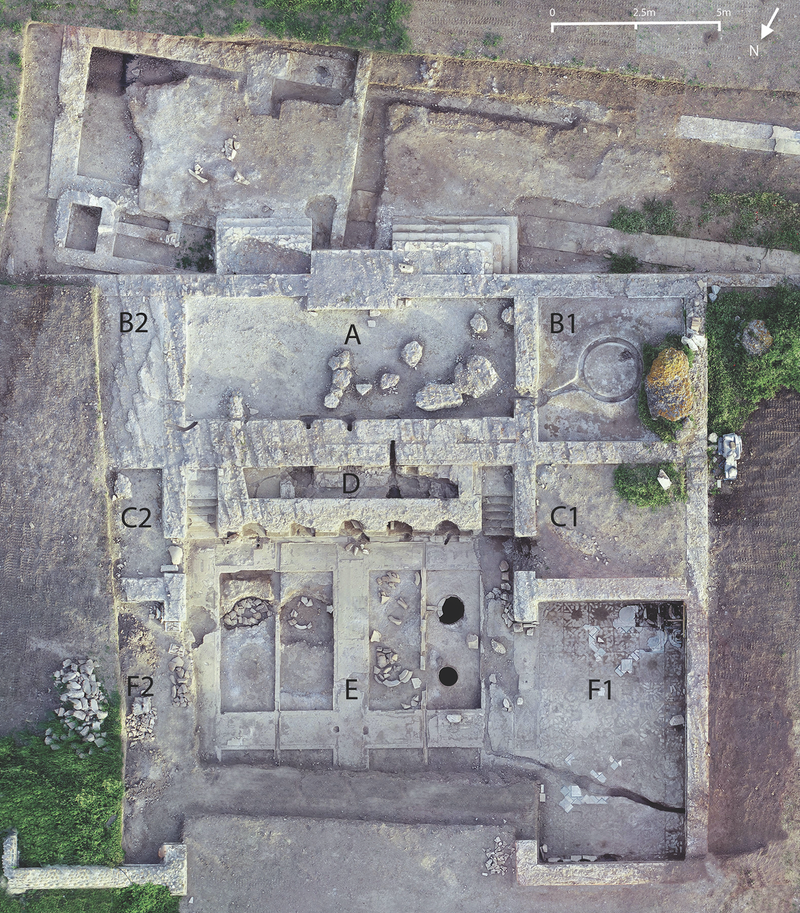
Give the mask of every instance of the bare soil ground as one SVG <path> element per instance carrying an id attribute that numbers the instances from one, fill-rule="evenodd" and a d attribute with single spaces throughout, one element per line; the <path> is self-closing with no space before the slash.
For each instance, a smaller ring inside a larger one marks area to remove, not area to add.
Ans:
<path id="1" fill-rule="evenodd" d="M 51 674 L 66 656 L 93 656 L 108 690 L 117 690 L 118 661 L 114 637 L 103 474 L 98 427 L 91 307 L 88 290 L 55 286 L 1 286 L 0 291 L 0 448 L 3 478 L 0 482 L 0 660 L 0 733 L 40 720 L 58 704 Z"/>
<path id="2" fill-rule="evenodd" d="M 744 452 L 738 483 L 730 494 L 716 496 L 713 506 L 714 560 L 717 584 L 711 627 L 711 659 L 710 718 L 711 758 L 710 849 L 719 855 L 758 853 L 755 866 L 742 865 L 742 884 L 749 886 L 769 885 L 774 894 L 788 898 L 798 885 L 798 814 L 800 794 L 797 782 L 797 719 L 800 706 L 800 683 L 797 676 L 800 581 L 800 516 L 797 487 L 800 482 L 800 463 L 797 458 L 800 422 L 800 395 L 785 393 L 760 408 L 743 430 Z"/>
<path id="3" fill-rule="evenodd" d="M 414 0 L 408 22 L 412 47 L 417 52 L 503 59 L 651 74 L 658 77 L 717 86 L 793 89 L 796 85 L 798 50 L 798 10 L 789 10 L 776 33 L 760 45 L 758 56 L 751 56 L 749 45 L 759 45 L 760 23 L 766 22 L 774 7 L 751 0 L 727 8 L 729 15 L 717 15 L 717 7 L 694 0 L 662 0 L 646 7 L 656 14 L 648 16 L 643 8 L 639 22 L 662 20 L 721 20 L 721 32 L 715 26 L 619 27 L 560 27 L 551 32 L 551 21 L 633 21 L 635 4 L 623 6 L 610 0 L 591 0 L 579 4 L 562 2 L 538 3 L 533 0 Z"/>

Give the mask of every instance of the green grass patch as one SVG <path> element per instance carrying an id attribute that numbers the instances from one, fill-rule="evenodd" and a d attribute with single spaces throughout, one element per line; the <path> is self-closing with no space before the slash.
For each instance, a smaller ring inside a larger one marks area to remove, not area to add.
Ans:
<path id="1" fill-rule="evenodd" d="M 19 833 L 20 865 L 87 864 L 116 865 L 122 862 L 121 831 L 123 787 L 119 703 L 117 698 L 109 704 L 109 715 L 106 721 L 107 744 L 103 750 L 96 750 L 82 760 L 65 740 L 56 751 L 44 744 L 43 732 L 23 732 L 0 739 L 0 832 L 4 834 L 13 829 Z M 69 733 L 54 713 L 46 725 L 60 735 Z"/>
<path id="2" fill-rule="evenodd" d="M 179 898 L 170 896 L 167 887 L 152 885 L 145 885 L 110 890 L 32 891 L 18 897 L 13 897 L 0 892 L 0 913 L 95 913 L 179 913 Z"/>
<path id="3" fill-rule="evenodd" d="M 411 4 L 400 0 L 256 0 L 256 6 L 266 11 L 259 22 L 267 32 L 279 38 L 295 38 L 311 42 L 337 43 L 354 47 L 399 51 L 411 49 L 404 22 Z"/>
<path id="4" fill-rule="evenodd" d="M 708 303 L 706 319 L 708 342 L 708 429 L 719 434 L 740 430 L 751 413 L 765 400 L 771 399 L 784 387 L 800 392 L 800 288 L 785 284 L 762 293 L 751 291 L 733 291 L 720 294 L 716 301 Z M 750 356 L 741 345 L 741 334 L 744 327 L 753 319 L 763 319 L 774 339 L 772 346 L 764 355 Z"/>
<path id="5" fill-rule="evenodd" d="M 644 342 L 642 351 L 643 369 L 643 380 L 637 403 L 637 409 L 640 420 L 645 427 L 666 442 L 676 442 L 683 425 L 682 421 L 673 422 L 662 418 L 654 419 L 649 410 L 644 381 L 657 355 L 663 350 L 670 347 L 682 350 L 687 356 L 690 366 L 696 354 L 681 344 L 680 337 L 675 334 L 668 334 L 657 347 Z"/>
<path id="6" fill-rule="evenodd" d="M 614 212 L 609 222 L 609 227 L 628 233 L 634 234 L 647 233 L 661 235 L 677 235 L 682 232 L 679 228 L 678 213 L 672 201 L 651 198 L 644 201 L 639 210 L 621 206 Z"/>
<path id="7" fill-rule="evenodd" d="M 109 702 L 105 727 L 106 747 L 82 759 L 78 757 L 70 740 L 61 741 L 58 751 L 44 744 L 44 729 L 48 727 L 59 736 L 70 734 L 55 714 L 35 730 L 19 732 L 0 739 L 0 836 L 4 837 L 13 829 L 18 833 L 21 866 L 35 867 L 56 864 L 117 866 L 123 861 L 121 841 L 123 790 L 119 699 L 115 695 Z M 10 896 L 0 889 L 0 913 L 178 913 L 179 898 L 171 896 L 167 888 L 155 884 L 110 890 L 31 891 L 19 896 Z"/>
<path id="8" fill-rule="evenodd" d="M 685 502 L 687 498 L 685 470 L 670 462 L 662 462 L 657 464 L 621 464 L 614 470 L 614 489 L 621 498 L 639 507 L 648 508 L 655 510 L 676 502 Z M 662 469 L 673 484 L 667 491 L 658 483 L 657 476 Z"/>
<path id="9" fill-rule="evenodd" d="M 608 254 L 609 268 L 609 273 L 633 273 L 638 271 L 640 267 L 640 261 L 632 254 L 628 252 L 624 252 L 619 254 L 615 253 Z"/>
<path id="10" fill-rule="evenodd" d="M 726 221 L 725 240 L 731 243 L 743 243 L 800 253 L 800 204 L 790 201 L 782 193 L 766 191 L 745 193 L 711 192 L 702 207 L 700 225 L 706 224 L 714 218 Z"/>

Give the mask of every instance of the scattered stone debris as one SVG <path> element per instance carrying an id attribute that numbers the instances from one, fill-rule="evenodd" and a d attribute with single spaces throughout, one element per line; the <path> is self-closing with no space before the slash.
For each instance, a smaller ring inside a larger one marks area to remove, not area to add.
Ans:
<path id="1" fill-rule="evenodd" d="M 733 433 L 729 433 L 724 435 L 718 440 L 717 451 L 724 459 L 723 473 L 726 480 L 732 481 L 738 479 L 738 472 L 737 463 L 742 454 L 742 444 L 741 437 L 737 434 Z"/>
<path id="2" fill-rule="evenodd" d="M 118 473 L 114 483 L 113 496 L 113 500 L 126 500 L 132 498 L 132 483 L 129 477 L 123 473 Z"/>
<path id="3" fill-rule="evenodd" d="M 246 627 L 256 625 L 275 614 L 274 608 L 268 601 L 255 597 L 245 597 L 237 601 L 229 612 L 222 617 L 223 624 L 228 630 L 238 627 Z"/>
<path id="4" fill-rule="evenodd" d="M 377 578 L 377 583 L 379 596 L 383 599 L 388 598 L 400 583 L 400 577 L 398 573 L 394 571 L 389 571 Z"/>
<path id="5" fill-rule="evenodd" d="M 364 396 L 372 390 L 372 384 L 368 383 L 359 383 L 354 386 L 356 390 L 360 396 Z"/>
<path id="6" fill-rule="evenodd" d="M 190 702 L 191 672 L 187 667 L 183 648 L 179 645 L 172 645 L 178 647 L 169 663 L 170 677 L 172 688 L 172 699 L 174 704 L 181 706 L 188 706 Z"/>
<path id="7" fill-rule="evenodd" d="M 442 71 L 442 63 L 440 59 L 435 59 L 429 62 L 425 61 L 421 62 L 420 67 L 420 76 L 422 80 L 428 87 L 433 87 L 440 76 Z"/>
<path id="8" fill-rule="evenodd" d="M 62 706 L 55 711 L 55 715 L 60 718 L 63 728 L 62 733 L 51 727 L 46 730 L 44 741 L 53 750 L 58 750 L 63 746 L 58 742 L 67 742 L 75 751 L 79 758 L 83 759 L 93 753 L 94 748 L 106 750 L 106 736 L 102 729 L 108 716 L 108 701 L 102 686 L 96 679 L 93 661 L 65 659 L 54 675 L 56 689 L 60 692 Z"/>
<path id="9" fill-rule="evenodd" d="M 239 141 L 235 135 L 225 139 L 223 147 L 223 153 L 226 159 L 233 161 L 236 157 L 239 147 Z"/>
<path id="10" fill-rule="evenodd" d="M 204 172 L 200 164 L 196 163 L 193 169 L 189 169 L 189 173 L 199 182 L 203 184 L 207 183 L 208 179 L 203 176 Z"/>
<path id="11" fill-rule="evenodd" d="M 415 399 L 417 407 L 425 411 L 433 411 L 458 407 L 463 404 L 463 397 L 453 384 L 430 383 L 417 392 Z"/>
<path id="12" fill-rule="evenodd" d="M 154 725 L 157 718 L 157 712 L 153 706 L 151 696 L 134 697 L 132 701 L 131 710 L 126 719 L 126 732 L 128 743 L 132 745 L 140 741 L 149 740 L 153 738 Z"/>
<path id="13" fill-rule="evenodd" d="M 243 186 L 250 186 L 250 181 L 243 176 L 238 170 L 236 170 L 233 178 L 234 182 Z"/>
<path id="14" fill-rule="evenodd" d="M 328 362 L 328 367 L 333 371 L 345 368 L 352 369 L 352 354 L 350 350 L 345 349 L 332 356 Z"/>
<path id="15" fill-rule="evenodd" d="M 670 347 L 660 352 L 654 361 L 645 381 L 645 387 L 649 411 L 653 418 L 663 418 L 669 421 L 678 421 L 688 416 L 694 406 L 689 373 L 689 362 L 684 352 Z"/>
<path id="16" fill-rule="evenodd" d="M 501 320 L 505 323 L 510 326 L 514 326 L 515 321 L 514 306 L 510 305 L 504 309 L 501 313 Z"/>
<path id="17" fill-rule="evenodd" d="M 478 650 L 479 646 L 479 638 L 477 634 L 469 634 L 466 640 L 468 649 Z"/>
<path id="18" fill-rule="evenodd" d="M 504 844 L 501 837 L 495 837 L 494 848 L 485 851 L 487 858 L 483 866 L 488 870 L 484 874 L 493 874 L 502 875 L 507 873 L 513 853 L 513 848 Z"/>
<path id="19" fill-rule="evenodd" d="M 380 388 L 384 391 L 395 391 L 399 383 L 400 379 L 399 375 L 392 373 L 384 373 L 380 379 Z"/>
<path id="20" fill-rule="evenodd" d="M 741 341 L 744 348 L 747 353 L 753 356 L 758 356 L 767 352 L 772 345 L 774 340 L 765 323 L 763 320 L 752 320 L 746 326 L 742 332 Z"/>
<path id="21" fill-rule="evenodd" d="M 455 369 L 454 386 L 459 393 L 477 398 L 483 396 L 492 390 L 499 380 L 497 373 L 488 358 L 480 355 L 476 355 L 469 358 L 466 364 L 458 364 Z"/>
<path id="22" fill-rule="evenodd" d="M 500 655 L 506 654 L 507 650 L 504 644 L 494 639 L 491 639 L 491 646 L 494 651 Z"/>
<path id="23" fill-rule="evenodd" d="M 484 336 L 488 331 L 488 323 L 484 315 L 480 312 L 476 312 L 469 321 L 469 325 L 472 333 L 477 336 Z"/>
<path id="24" fill-rule="evenodd" d="M 659 471 L 657 477 L 657 481 L 661 487 L 665 490 L 667 490 L 671 487 L 672 483 L 669 477 L 663 469 Z"/>
<path id="25" fill-rule="evenodd" d="M 349 350 L 343 350 L 329 358 L 328 365 L 332 372 L 332 382 L 329 392 L 324 399 L 324 406 L 329 409 L 335 409 L 339 404 L 353 377 L 352 354 Z"/>
<path id="26" fill-rule="evenodd" d="M 246 411 L 242 394 L 238 391 L 234 391 L 228 394 L 225 409 L 228 418 L 232 421 L 242 421 L 245 417 Z"/>
<path id="27" fill-rule="evenodd" d="M 401 354 L 402 361 L 410 367 L 415 368 L 419 363 L 423 354 L 423 346 L 417 340 L 412 340 L 403 347 Z"/>
<path id="28" fill-rule="evenodd" d="M 361 554 L 366 555 L 370 554 L 367 546 L 370 541 L 369 537 L 362 532 L 351 537 L 344 545 L 344 550 L 356 556 Z"/>

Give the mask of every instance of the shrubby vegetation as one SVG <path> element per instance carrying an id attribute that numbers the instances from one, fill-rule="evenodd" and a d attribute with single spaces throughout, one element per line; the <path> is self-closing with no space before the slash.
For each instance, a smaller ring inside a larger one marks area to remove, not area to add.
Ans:
<path id="1" fill-rule="evenodd" d="M 677 502 L 687 501 L 685 470 L 668 461 L 657 464 L 622 464 L 616 467 L 614 474 L 614 488 L 619 496 L 637 506 L 655 509 Z M 662 469 L 672 481 L 672 486 L 666 490 L 657 482 L 657 476 Z"/>
<path id="2" fill-rule="evenodd" d="M 740 430 L 748 417 L 762 401 L 772 398 L 784 387 L 800 392 L 800 288 L 786 284 L 762 293 L 751 291 L 732 291 L 721 294 L 716 301 L 708 303 L 707 315 L 709 400 L 708 405 L 708 429 L 719 434 Z M 775 341 L 770 349 L 761 356 L 750 356 L 741 345 L 742 329 L 753 319 L 764 320 Z"/>

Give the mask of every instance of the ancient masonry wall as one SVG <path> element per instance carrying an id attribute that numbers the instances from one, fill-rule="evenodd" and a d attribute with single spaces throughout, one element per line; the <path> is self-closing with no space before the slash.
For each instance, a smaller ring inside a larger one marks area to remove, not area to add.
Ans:
<path id="1" fill-rule="evenodd" d="M 708 277 L 693 275 L 652 276 L 536 275 L 418 275 L 401 271 L 394 251 L 349 251 L 339 260 L 327 252 L 312 252 L 311 275 L 183 277 L 129 276 L 97 277 L 112 323 L 116 311 L 147 301 L 154 328 L 143 349 L 140 340 L 121 339 L 123 356 L 106 377 L 109 399 L 103 409 L 124 417 L 108 440 L 113 466 L 161 469 L 164 482 L 164 536 L 182 539 L 186 533 L 187 480 L 200 470 L 213 471 L 215 512 L 222 532 L 253 522 L 268 528 L 299 524 L 324 530 L 336 528 L 343 505 L 337 502 L 263 501 L 247 498 L 241 467 L 295 465 L 387 465 L 387 440 L 395 440 L 399 464 L 514 465 L 516 535 L 536 535 L 536 466 L 542 463 L 616 463 L 679 459 L 681 447 L 659 442 L 620 441 L 540 442 L 535 401 L 538 306 L 542 298 L 683 298 L 703 307 Z M 315 421 L 310 428 L 301 420 L 197 421 L 185 435 L 186 355 L 186 304 L 194 297 L 214 297 L 223 307 L 225 298 L 282 296 L 295 299 L 301 309 L 353 309 L 353 303 L 320 294 L 324 288 L 346 289 L 359 281 L 358 307 L 392 310 L 403 300 L 418 298 L 506 298 L 514 300 L 517 398 L 512 416 L 476 419 L 419 419 L 357 420 L 350 425 L 333 418 Z M 708 770 L 707 714 L 708 688 L 706 428 L 697 428 L 688 452 L 687 580 L 537 580 L 521 573 L 515 581 L 515 618 L 535 616 L 539 601 L 603 599 L 681 599 L 686 603 L 687 710 L 687 856 L 698 858 L 706 853 Z M 581 876 L 552 865 L 534 867 L 537 855 L 522 847 L 520 861 L 528 852 L 525 884 L 593 884 L 633 880 L 628 865 L 581 865 Z M 169 605 L 173 628 L 180 631 L 186 595 L 167 586 L 165 580 L 126 580 L 121 583 L 128 600 L 155 599 Z M 461 529 L 479 529 L 481 524 L 479 490 L 468 487 L 446 507 Z M 383 521 L 385 502 L 347 505 L 371 529 L 375 510 Z M 241 721 L 232 713 L 218 734 L 230 745 L 242 736 Z M 422 501 L 424 515 L 405 517 L 415 529 L 436 525 Z M 735 284 L 770 284 L 767 276 L 737 276 Z M 700 399 L 706 401 L 706 376 L 702 369 Z M 265 733 L 274 728 L 264 715 Z M 648 870 L 636 868 L 642 879 Z"/>
<path id="2" fill-rule="evenodd" d="M 8 882 L 7 891 L 11 894 L 22 894 L 30 890 L 127 888 L 132 885 L 155 884 L 166 886 L 172 895 L 185 895 L 187 891 L 187 854 L 185 844 L 164 844 L 161 849 L 162 864 L 125 865 L 115 868 L 100 866 L 49 866 L 38 868 L 19 868 L 18 836 L 14 833 L 5 839 L 3 847 L 3 873 Z"/>

